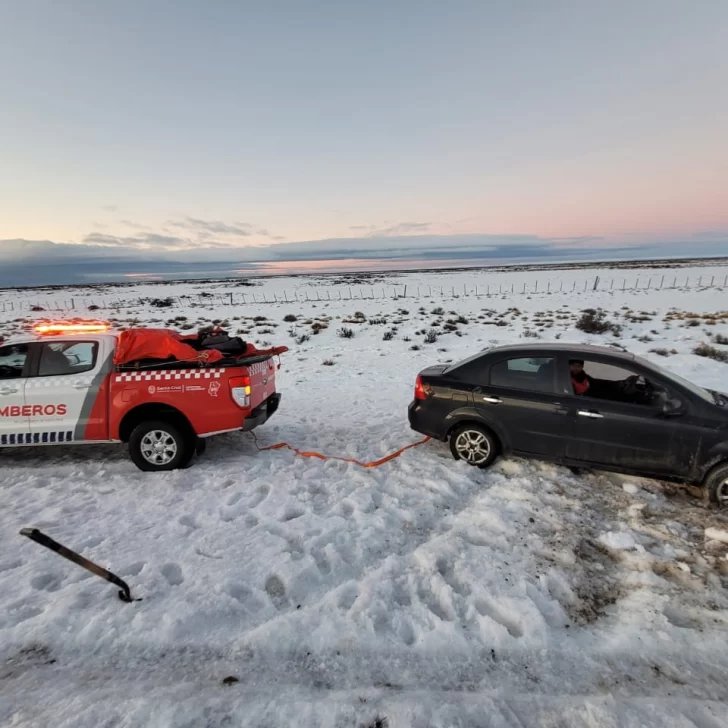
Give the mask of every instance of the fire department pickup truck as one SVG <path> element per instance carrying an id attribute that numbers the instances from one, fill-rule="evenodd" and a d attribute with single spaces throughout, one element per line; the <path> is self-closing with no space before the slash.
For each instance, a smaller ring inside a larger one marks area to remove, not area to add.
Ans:
<path id="1" fill-rule="evenodd" d="M 185 337 L 169 330 L 135 329 L 114 334 L 105 324 L 37 325 L 34 334 L 0 344 L 0 447 L 128 442 L 131 459 L 142 470 L 159 471 L 185 467 L 210 436 L 238 430 L 248 431 L 264 423 L 278 408 L 281 394 L 276 393 L 276 364 L 274 356 L 285 351 L 285 347 L 261 351 L 243 343 L 237 352 L 200 347 L 196 337 Z"/>

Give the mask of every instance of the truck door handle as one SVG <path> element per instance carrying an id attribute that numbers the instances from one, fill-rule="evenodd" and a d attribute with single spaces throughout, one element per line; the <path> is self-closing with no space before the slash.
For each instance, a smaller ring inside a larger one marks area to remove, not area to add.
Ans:
<path id="1" fill-rule="evenodd" d="M 594 411 L 577 410 L 577 415 L 589 418 L 596 419 L 601 419 L 604 417 L 601 413 Z"/>
<path id="2" fill-rule="evenodd" d="M 490 403 L 495 404 L 499 404 L 502 402 L 501 398 L 493 396 L 483 396 L 482 399 L 487 402 Z"/>
<path id="3" fill-rule="evenodd" d="M 20 390 L 19 389 L 8 386 L 3 386 L 5 387 L 0 388 L 0 394 L 5 395 L 16 393 Z"/>

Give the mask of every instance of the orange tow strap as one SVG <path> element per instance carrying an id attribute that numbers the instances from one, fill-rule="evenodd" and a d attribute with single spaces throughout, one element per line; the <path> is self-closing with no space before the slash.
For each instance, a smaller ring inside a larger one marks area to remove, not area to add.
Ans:
<path id="1" fill-rule="evenodd" d="M 294 447 L 285 442 L 282 442 L 267 446 L 261 447 L 258 443 L 255 433 L 252 433 L 258 451 L 263 451 L 283 449 L 288 449 L 303 457 L 312 458 L 316 458 L 322 460 L 334 460 L 351 463 L 355 464 L 364 468 L 374 468 L 382 465 L 398 457 L 407 450 L 424 444 L 431 439 L 429 436 L 419 441 L 409 444 L 390 454 L 378 460 L 370 462 L 362 462 L 356 459 L 333 456 L 327 456 L 314 451 L 304 451 Z"/>

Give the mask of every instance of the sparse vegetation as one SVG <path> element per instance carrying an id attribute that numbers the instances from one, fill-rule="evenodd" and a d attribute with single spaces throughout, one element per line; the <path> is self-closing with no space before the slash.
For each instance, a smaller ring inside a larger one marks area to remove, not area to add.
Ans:
<path id="1" fill-rule="evenodd" d="M 323 365 L 326 366 L 334 366 L 335 362 L 331 359 L 327 359 L 323 361 Z"/>
<path id="2" fill-rule="evenodd" d="M 297 316 L 293 314 L 288 314 L 283 318 L 284 322 L 292 323 L 293 322 L 297 321 Z"/>
<path id="3" fill-rule="evenodd" d="M 404 336 L 403 339 L 404 342 L 409 342 L 411 341 L 411 337 L 407 336 Z"/>
<path id="4" fill-rule="evenodd" d="M 460 324 L 465 325 L 469 323 L 469 321 L 465 316 L 461 315 L 459 315 L 456 320 L 456 323 Z"/>
<path id="5" fill-rule="evenodd" d="M 421 349 L 421 348 L 419 345 L 415 344 L 410 347 L 410 350 L 415 351 L 417 351 Z"/>
<path id="6" fill-rule="evenodd" d="M 310 340 L 310 336 L 307 334 L 302 334 L 296 337 L 296 343 L 300 345 Z"/>
<path id="7" fill-rule="evenodd" d="M 175 303 L 173 297 L 168 297 L 164 298 L 155 298 L 149 299 L 146 303 L 151 306 L 157 308 L 165 308 L 172 307 Z"/>
<path id="8" fill-rule="evenodd" d="M 350 339 L 354 338 L 354 333 L 353 329 L 346 327 L 342 327 L 337 331 L 337 335 L 341 338 Z"/>
<path id="9" fill-rule="evenodd" d="M 728 351 L 722 350 L 704 343 L 702 343 L 693 349 L 694 354 L 712 359 L 718 361 L 728 363 Z"/>
<path id="10" fill-rule="evenodd" d="M 591 309 L 585 309 L 580 317 L 575 323 L 575 327 L 583 332 L 591 334 L 604 334 L 611 331 L 615 336 L 621 333 L 621 326 L 610 321 L 606 317 L 606 313 L 600 309 L 599 310 Z"/>
<path id="11" fill-rule="evenodd" d="M 430 344 L 436 343 L 438 339 L 438 332 L 431 328 L 426 334 L 424 340 L 425 343 Z"/>
<path id="12" fill-rule="evenodd" d="M 728 345 L 728 337 L 725 336 L 719 333 L 720 334 L 716 334 L 713 338 L 713 342 L 720 345 Z"/>
<path id="13" fill-rule="evenodd" d="M 649 352 L 660 356 L 667 357 L 672 354 L 676 354 L 678 352 L 675 349 L 669 350 L 665 348 L 657 348 L 649 350 Z"/>
<path id="14" fill-rule="evenodd" d="M 443 308 L 441 307 L 435 307 L 431 312 L 432 315 L 442 316 L 445 312 Z"/>
<path id="15" fill-rule="evenodd" d="M 644 343 L 649 343 L 653 341 L 654 340 L 650 336 L 644 335 L 640 337 L 639 336 L 638 341 Z"/>
<path id="16" fill-rule="evenodd" d="M 394 337 L 394 332 L 390 330 L 388 330 L 384 332 L 383 336 L 383 340 L 385 341 L 389 341 L 393 339 Z"/>

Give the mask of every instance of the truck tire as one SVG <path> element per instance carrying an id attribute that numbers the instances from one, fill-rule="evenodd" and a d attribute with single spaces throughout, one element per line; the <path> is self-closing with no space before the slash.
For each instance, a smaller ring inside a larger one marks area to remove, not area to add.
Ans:
<path id="1" fill-rule="evenodd" d="M 720 508 L 728 508 L 728 463 L 722 463 L 711 470 L 706 477 L 704 484 L 708 491 L 710 502 Z"/>
<path id="2" fill-rule="evenodd" d="M 145 422 L 136 426 L 129 437 L 129 452 L 132 460 L 142 471 L 167 471 L 187 467 L 195 452 L 195 446 L 194 439 L 176 425 L 168 421 L 158 420 Z"/>

